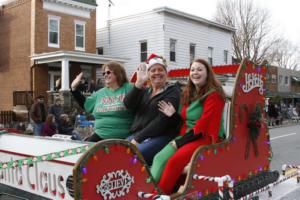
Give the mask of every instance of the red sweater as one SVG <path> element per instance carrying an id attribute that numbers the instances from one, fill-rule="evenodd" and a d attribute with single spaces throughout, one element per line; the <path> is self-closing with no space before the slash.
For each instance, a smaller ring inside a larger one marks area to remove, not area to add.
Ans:
<path id="1" fill-rule="evenodd" d="M 187 104 L 183 105 L 181 111 L 180 115 L 183 120 L 184 124 L 181 129 L 180 134 L 180 135 L 184 135 L 187 131 L 188 127 L 189 128 L 193 129 L 195 134 L 197 134 L 201 133 L 205 136 L 209 137 L 211 141 L 211 143 L 215 143 L 218 139 L 218 133 L 219 135 L 221 121 L 223 110 L 225 103 L 224 99 L 216 92 L 213 92 L 210 94 L 201 102 L 195 107 L 191 109 L 190 107 L 194 102 L 188 105 Z M 188 114 L 193 112 L 200 112 L 200 118 L 199 118 L 195 121 L 192 120 L 194 119 L 189 119 L 190 114 Z M 189 127 L 188 123 L 193 124 L 195 125 L 193 127 Z M 202 114 L 201 113 L 201 109 L 203 109 Z M 201 106 L 202 103 L 202 108 Z"/>

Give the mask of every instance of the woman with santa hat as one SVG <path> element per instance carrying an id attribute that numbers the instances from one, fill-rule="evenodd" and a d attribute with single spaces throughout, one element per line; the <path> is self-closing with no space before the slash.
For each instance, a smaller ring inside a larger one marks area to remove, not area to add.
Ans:
<path id="1" fill-rule="evenodd" d="M 144 157 L 148 165 L 151 166 L 154 155 L 158 152 L 169 142 L 174 138 L 178 128 L 176 124 L 172 123 L 172 119 L 159 111 L 158 102 L 163 101 L 173 104 L 176 111 L 178 108 L 180 97 L 180 85 L 167 83 L 167 65 L 165 60 L 160 56 L 153 54 L 148 57 L 147 63 L 143 63 L 138 66 L 137 73 L 137 79 L 132 90 L 127 94 L 124 100 L 124 103 L 127 108 L 135 110 L 136 114 L 133 122 L 130 128 L 130 133 L 133 135 L 128 138 L 131 142 L 131 143 L 136 145 Z M 148 83 L 148 87 L 144 87 L 146 83 Z"/>

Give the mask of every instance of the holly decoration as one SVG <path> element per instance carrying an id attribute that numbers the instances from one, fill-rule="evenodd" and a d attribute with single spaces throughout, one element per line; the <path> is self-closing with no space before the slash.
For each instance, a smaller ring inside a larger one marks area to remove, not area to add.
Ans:
<path id="1" fill-rule="evenodd" d="M 262 122 L 261 106 L 258 104 L 257 104 L 254 109 L 249 115 L 249 120 L 247 124 L 247 126 L 249 130 L 248 135 L 248 139 L 246 145 L 245 155 L 245 159 L 248 159 L 249 157 L 250 147 L 252 142 L 252 144 L 254 149 L 254 153 L 257 158 L 259 153 L 258 151 L 257 140 L 257 139 L 259 135 Z"/>
<path id="2" fill-rule="evenodd" d="M 249 134 L 251 138 L 256 140 L 258 137 L 260 132 L 262 116 L 261 111 L 260 105 L 258 104 L 257 104 L 253 112 L 251 114 L 250 112 L 249 121 L 247 125 L 247 126 L 249 129 Z"/>

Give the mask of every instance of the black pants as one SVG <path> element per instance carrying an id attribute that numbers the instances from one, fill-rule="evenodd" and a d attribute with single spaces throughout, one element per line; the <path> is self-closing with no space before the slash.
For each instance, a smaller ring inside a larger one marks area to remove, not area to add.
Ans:
<path id="1" fill-rule="evenodd" d="M 103 138 L 102 138 L 95 133 L 94 132 L 91 136 L 86 139 L 86 141 L 91 142 L 97 142 L 103 140 Z"/>

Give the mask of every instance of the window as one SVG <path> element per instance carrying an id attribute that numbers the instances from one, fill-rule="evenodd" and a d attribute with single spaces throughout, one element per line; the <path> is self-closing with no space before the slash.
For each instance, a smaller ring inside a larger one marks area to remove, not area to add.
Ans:
<path id="1" fill-rule="evenodd" d="M 75 50 L 77 50 L 84 51 L 85 49 L 85 22 L 81 21 L 75 21 Z"/>
<path id="2" fill-rule="evenodd" d="M 224 64 L 228 64 L 228 51 L 226 50 L 224 50 Z"/>
<path id="3" fill-rule="evenodd" d="M 170 39 L 170 61 L 172 62 L 176 62 L 176 40 L 174 39 Z"/>
<path id="4" fill-rule="evenodd" d="M 279 79 L 278 82 L 281 86 L 282 84 L 282 75 L 279 75 Z"/>
<path id="5" fill-rule="evenodd" d="M 276 76 L 277 75 L 273 74 L 271 76 L 271 81 L 274 85 L 276 82 Z"/>
<path id="6" fill-rule="evenodd" d="M 211 64 L 209 65 L 213 65 L 213 47 L 208 47 L 208 62 Z"/>
<path id="7" fill-rule="evenodd" d="M 270 76 L 267 72 L 266 77 L 266 82 L 268 82 L 269 84 L 270 80 Z"/>
<path id="8" fill-rule="evenodd" d="M 190 43 L 190 63 L 192 63 L 195 58 L 195 52 L 196 44 Z"/>
<path id="9" fill-rule="evenodd" d="M 288 85 L 289 83 L 289 77 L 287 75 L 285 78 L 285 85 Z"/>
<path id="10" fill-rule="evenodd" d="M 142 41 L 144 42 L 140 42 L 140 62 L 144 62 L 146 61 L 148 56 L 147 55 L 147 41 Z"/>
<path id="11" fill-rule="evenodd" d="M 103 55 L 104 54 L 104 50 L 103 47 L 98 47 L 97 50 L 97 54 L 99 55 Z"/>
<path id="12" fill-rule="evenodd" d="M 51 47 L 59 48 L 59 33 L 60 17 L 54 16 L 49 16 L 48 19 L 48 46 Z"/>

